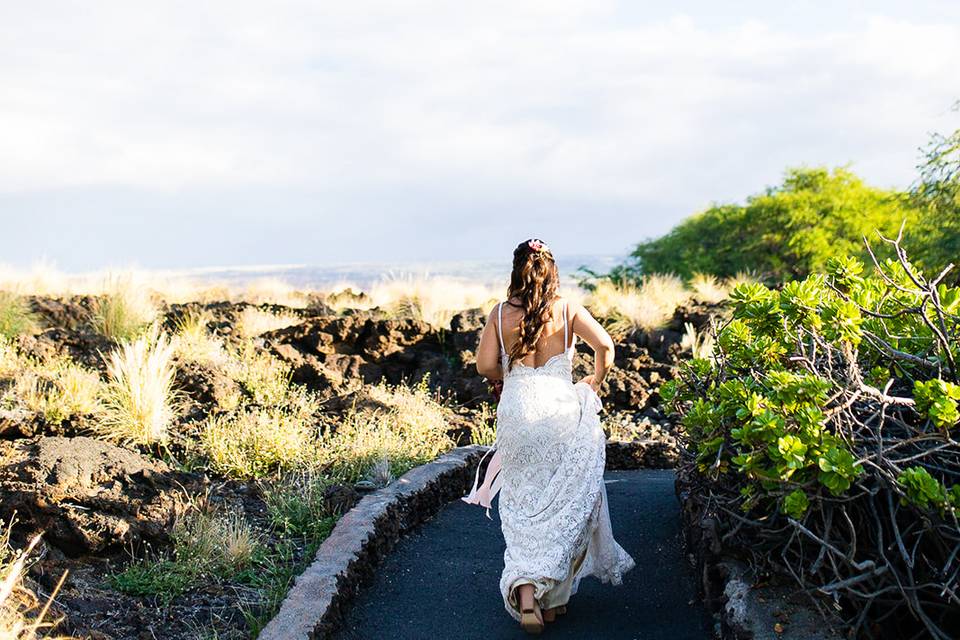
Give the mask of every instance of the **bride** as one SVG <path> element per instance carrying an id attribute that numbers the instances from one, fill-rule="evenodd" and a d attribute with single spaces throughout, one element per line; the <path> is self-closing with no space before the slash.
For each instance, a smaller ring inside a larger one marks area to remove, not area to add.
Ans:
<path id="1" fill-rule="evenodd" d="M 553 256 L 543 241 L 531 238 L 516 247 L 507 299 L 494 307 L 483 331 L 477 353 L 477 372 L 491 380 L 504 380 L 497 411 L 496 445 L 481 487 L 476 484 L 464 501 L 489 507 L 493 496 L 499 492 L 499 512 L 506 545 L 500 588 L 506 609 L 530 633 L 541 633 L 545 623 L 566 612 L 566 604 L 583 576 L 592 575 L 604 582 L 622 583 L 622 574 L 634 567 L 634 561 L 613 538 L 603 477 L 606 439 L 600 424 L 598 391 L 614 359 L 614 343 L 598 322 L 579 304 L 558 296 L 559 275 Z M 595 372 L 574 385 L 572 381 L 572 362 L 577 335 L 584 339 L 595 353 Z"/>

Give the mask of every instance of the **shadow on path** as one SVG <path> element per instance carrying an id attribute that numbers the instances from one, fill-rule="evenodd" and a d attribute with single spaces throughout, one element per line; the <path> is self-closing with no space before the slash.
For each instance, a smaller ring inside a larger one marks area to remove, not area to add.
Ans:
<path id="1" fill-rule="evenodd" d="M 497 585 L 503 565 L 504 544 L 495 508 L 491 511 L 492 521 L 487 519 L 482 508 L 456 501 L 404 539 L 382 563 L 372 583 L 364 587 L 346 618 L 344 629 L 336 636 L 339 640 L 488 639 L 529 638 L 505 611 Z M 595 578 L 585 578 L 568 606 L 568 614 L 549 625 L 540 637 L 562 639 L 706 640 L 713 637 L 711 620 L 697 598 L 694 576 L 684 558 L 680 541 L 679 506 L 673 491 L 674 472 L 667 470 L 611 471 L 605 474 L 615 537 L 635 559 L 637 566 L 625 576 L 623 586 L 602 585 Z"/>

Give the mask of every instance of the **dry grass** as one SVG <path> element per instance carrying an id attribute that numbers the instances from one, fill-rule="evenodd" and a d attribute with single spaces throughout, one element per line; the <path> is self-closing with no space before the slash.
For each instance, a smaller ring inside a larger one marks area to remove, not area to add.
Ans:
<path id="1" fill-rule="evenodd" d="M 725 282 L 721 282 L 717 277 L 709 274 L 697 273 L 693 275 L 689 284 L 695 298 L 703 302 L 712 303 L 720 302 L 724 300 L 728 297 L 730 290 Z"/>
<path id="2" fill-rule="evenodd" d="M 70 417 L 97 413 L 102 383 L 97 373 L 73 362 L 65 357 L 58 357 L 43 362 L 23 356 L 11 342 L 0 336 L 0 381 L 6 381 L 0 399 L 0 407 L 21 409 L 42 415 L 46 421 L 53 423 Z"/>
<path id="3" fill-rule="evenodd" d="M 0 337 L 13 338 L 21 334 L 31 333 L 37 329 L 38 323 L 27 302 L 22 296 L 12 292 L 0 290 Z"/>
<path id="4" fill-rule="evenodd" d="M 104 335 L 117 340 L 130 340 L 135 338 L 156 318 L 157 310 L 148 291 L 141 287 L 129 276 L 109 276 L 105 283 L 104 291 L 99 297 L 93 311 L 93 322 L 95 329 Z"/>
<path id="5" fill-rule="evenodd" d="M 184 361 L 196 362 L 216 367 L 225 366 L 229 359 L 222 340 L 211 334 L 207 328 L 211 315 L 205 311 L 187 313 L 177 324 L 177 331 L 173 339 L 174 350 L 177 356 Z"/>
<path id="6" fill-rule="evenodd" d="M 37 368 L 21 370 L 15 379 L 13 390 L 14 397 L 20 406 L 29 411 L 41 414 L 48 423 L 59 422 L 71 416 L 80 416 L 96 413 L 99 407 L 98 397 L 102 386 L 99 376 L 93 372 L 73 363 L 59 363 L 52 369 Z"/>
<path id="7" fill-rule="evenodd" d="M 125 342 L 108 355 L 107 362 L 108 380 L 104 387 L 100 414 L 94 428 L 101 437 L 112 441 L 143 445 L 166 442 L 168 438 L 167 429 L 177 415 L 178 397 L 174 389 L 173 347 L 169 338 L 155 327 L 151 331 L 131 342 Z"/>
<path id="8" fill-rule="evenodd" d="M 714 341 L 713 333 L 707 332 L 699 333 L 691 323 L 687 322 L 684 327 L 684 333 L 681 339 L 681 348 L 683 352 L 689 352 L 693 358 L 712 359 L 713 355 Z"/>
<path id="9" fill-rule="evenodd" d="M 212 468 L 219 473 L 236 478 L 250 478 L 261 477 L 277 471 L 291 470 L 308 463 L 313 456 L 317 445 L 315 430 L 300 416 L 277 408 L 245 407 L 233 414 L 214 416 L 208 419 L 200 433 L 200 444 Z"/>
<path id="10" fill-rule="evenodd" d="M 236 510 L 220 510 L 204 505 L 192 508 L 178 518 L 171 533 L 173 539 L 176 561 L 184 563 L 196 563 L 201 571 L 218 575 L 234 575 L 250 566 L 262 541 L 247 522 L 242 513 Z"/>
<path id="11" fill-rule="evenodd" d="M 46 602 L 41 604 L 35 593 L 24 585 L 24 578 L 28 569 L 30 557 L 39 541 L 39 536 L 33 538 L 26 548 L 18 552 L 13 550 L 9 541 L 10 527 L 4 527 L 0 534 L 0 640 L 36 640 L 40 638 L 53 639 L 52 630 L 59 621 L 47 621 L 49 608 L 62 583 L 62 579 Z"/>
<path id="12" fill-rule="evenodd" d="M 374 469 L 384 459 L 388 460 L 390 473 L 395 477 L 418 465 L 433 459 L 455 445 L 447 432 L 446 409 L 432 396 L 425 381 L 413 387 L 393 386 L 382 383 L 370 386 L 365 389 L 374 407 L 356 406 L 348 412 L 334 434 L 325 435 L 319 455 L 322 462 L 329 465 L 334 477 L 347 482 L 369 479 Z"/>
<path id="13" fill-rule="evenodd" d="M 606 281 L 599 283 L 594 291 L 589 295 L 585 304 L 595 315 L 606 321 L 608 330 L 618 338 L 639 331 L 653 331 L 661 328 L 669 322 L 677 307 L 689 301 L 691 294 L 679 277 L 672 275 L 656 274 L 644 277 L 639 286 L 618 286 Z"/>
<path id="14" fill-rule="evenodd" d="M 241 313 L 236 324 L 236 328 L 240 336 L 248 339 L 256 337 L 264 333 L 294 325 L 302 321 L 299 317 L 290 314 L 274 313 L 254 307 L 246 307 Z"/>
<path id="15" fill-rule="evenodd" d="M 225 370 L 248 393 L 254 404 L 271 407 L 283 405 L 289 398 L 291 371 L 285 363 L 270 354 L 257 350 L 250 342 L 244 342 L 232 354 Z"/>
<path id="16" fill-rule="evenodd" d="M 487 311 L 502 297 L 502 288 L 469 281 L 438 277 L 414 277 L 410 276 L 385 279 L 371 287 L 370 294 L 371 304 L 379 307 L 392 314 L 413 317 L 437 327 L 447 327 L 453 315 L 466 309 L 479 307 Z"/>

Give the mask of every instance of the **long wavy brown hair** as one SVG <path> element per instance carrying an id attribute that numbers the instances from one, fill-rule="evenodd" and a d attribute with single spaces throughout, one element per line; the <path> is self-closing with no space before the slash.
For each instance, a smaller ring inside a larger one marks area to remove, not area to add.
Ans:
<path id="1" fill-rule="evenodd" d="M 524 313 L 519 325 L 519 338 L 509 350 L 508 370 L 516 362 L 535 350 L 535 346 L 541 336 L 545 326 L 552 319 L 552 304 L 557 296 L 559 277 L 558 270 L 553 256 L 546 244 L 538 239 L 530 239 L 520 243 L 514 251 L 512 273 L 507 295 L 508 303 L 517 306 L 512 300 L 517 299 Z"/>

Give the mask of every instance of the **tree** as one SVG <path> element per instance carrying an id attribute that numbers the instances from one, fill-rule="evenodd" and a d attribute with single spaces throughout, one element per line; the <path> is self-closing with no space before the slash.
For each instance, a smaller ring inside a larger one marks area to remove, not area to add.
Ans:
<path id="1" fill-rule="evenodd" d="M 876 240 L 876 231 L 893 237 L 905 219 L 909 229 L 918 219 L 918 208 L 904 193 L 867 186 L 858 176 L 845 168 L 795 168 L 787 171 L 783 183 L 748 198 L 745 204 L 717 204 L 683 222 L 663 237 L 639 244 L 632 254 L 632 262 L 624 267 L 625 273 L 637 277 L 645 273 L 672 272 L 688 278 L 697 271 L 724 277 L 747 271 L 759 272 L 763 278 L 775 281 L 801 277 L 823 269 L 830 258 L 841 255 L 850 255 L 868 259 L 863 241 L 864 236 Z"/>

